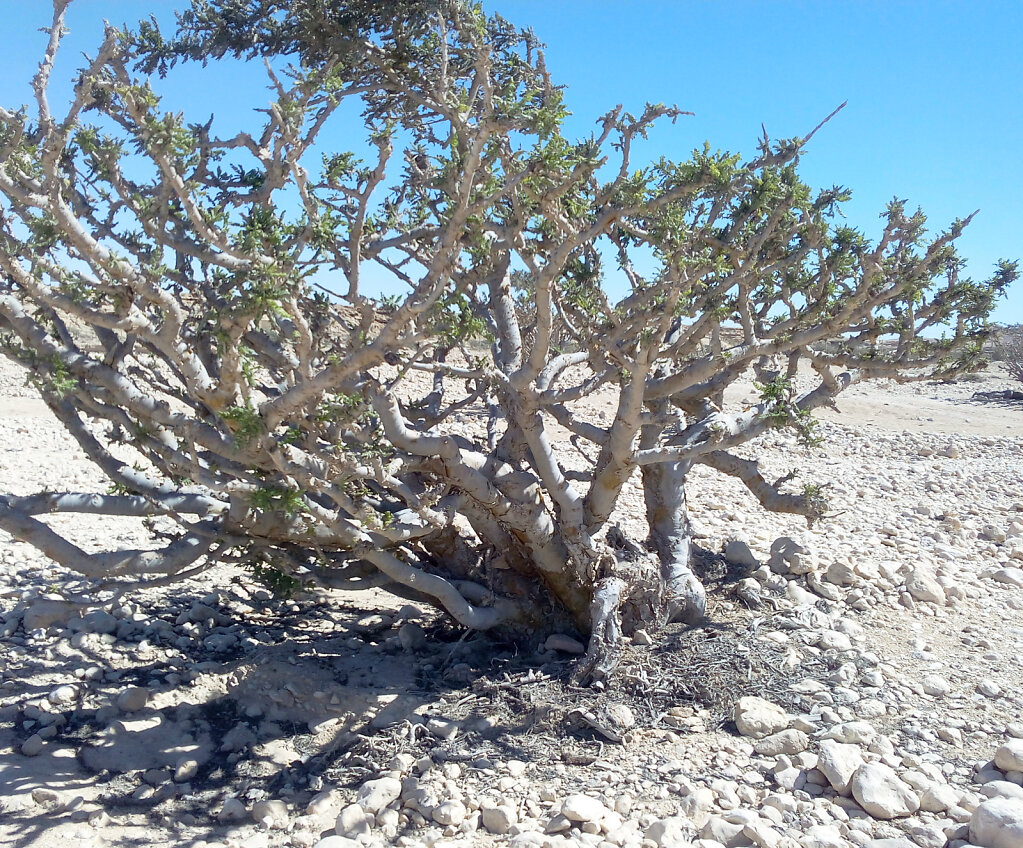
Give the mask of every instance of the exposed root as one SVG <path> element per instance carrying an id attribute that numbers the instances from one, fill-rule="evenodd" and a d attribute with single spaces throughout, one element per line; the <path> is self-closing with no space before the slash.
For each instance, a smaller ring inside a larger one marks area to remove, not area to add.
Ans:
<path id="1" fill-rule="evenodd" d="M 600 579 L 596 584 L 590 608 L 591 622 L 591 632 L 587 653 L 579 664 L 575 677 L 580 682 L 591 684 L 604 681 L 613 671 L 620 660 L 622 645 L 622 635 L 619 610 L 627 583 L 619 577 L 611 576 Z"/>
<path id="2" fill-rule="evenodd" d="M 689 566 L 687 555 L 685 563 L 675 562 L 662 565 L 662 573 L 664 577 L 664 610 L 663 617 L 664 623 L 678 622 L 693 625 L 703 622 L 706 617 L 706 590 Z"/>

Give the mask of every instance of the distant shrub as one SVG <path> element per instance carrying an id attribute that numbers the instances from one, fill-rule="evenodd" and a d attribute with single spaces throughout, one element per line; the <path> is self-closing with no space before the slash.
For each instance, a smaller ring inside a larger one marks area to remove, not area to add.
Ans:
<path id="1" fill-rule="evenodd" d="M 1017 380 L 1023 383 L 1023 324 L 1006 327 L 999 335 L 997 341 L 998 358 L 1003 361 L 1011 376 Z"/>

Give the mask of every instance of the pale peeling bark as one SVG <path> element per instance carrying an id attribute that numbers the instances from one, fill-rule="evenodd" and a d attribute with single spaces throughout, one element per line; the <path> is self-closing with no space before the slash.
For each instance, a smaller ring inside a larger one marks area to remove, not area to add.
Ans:
<path id="1" fill-rule="evenodd" d="M 551 80 L 534 37 L 458 2 L 423 10 L 414 2 L 385 24 L 370 15 L 365 40 L 348 33 L 344 56 L 332 55 L 329 9 L 313 47 L 275 17 L 254 43 L 250 32 L 183 32 L 156 55 L 139 39 L 110 31 L 60 116 L 46 99 L 67 3 L 58 0 L 34 91 L 34 116 L 0 106 L 0 347 L 30 369 L 48 405 L 120 494 L 52 493 L 0 498 L 0 527 L 92 580 L 168 579 L 223 559 L 260 561 L 325 586 L 379 588 L 436 606 L 465 628 L 505 630 L 537 639 L 549 630 L 570 628 L 591 641 L 579 675 L 596 681 L 611 673 L 627 632 L 704 620 L 707 597 L 693 571 L 685 479 L 697 463 L 740 480 L 765 508 L 820 519 L 826 505 L 818 487 L 795 490 L 789 477 L 771 483 L 738 449 L 774 427 L 791 427 L 810 440 L 813 413 L 860 379 L 948 376 L 975 364 L 992 301 L 1017 275 L 1008 262 L 985 284 L 960 279 L 954 243 L 968 218 L 924 242 L 924 218 L 893 202 L 876 245 L 835 222 L 844 189 L 811 192 L 794 171 L 808 139 L 762 144 L 754 160 L 698 151 L 689 162 L 636 163 L 632 142 L 687 112 L 653 105 L 634 116 L 618 105 L 599 120 L 594 139 L 563 138 L 561 89 Z M 207 52 L 266 56 L 272 102 L 253 125 L 227 136 L 216 118 L 204 124 L 166 114 L 134 68 L 161 69 Z M 89 554 L 42 520 L 47 513 L 159 517 L 179 535 L 161 549 Z M 640 472 L 649 534 L 643 549 L 612 524 L 621 496 Z M 331 150 L 330 131 L 351 104 L 366 118 L 367 137 L 360 150 Z M 724 408 L 725 388 L 753 375 L 762 398 L 747 408 Z M 283 45 L 300 59 L 294 77 L 280 72 Z M 381 279 L 397 296 L 386 302 L 371 289 Z M 796 394 L 793 377 L 813 372 L 813 384 Z M 628 282 L 620 297 L 604 281 L 614 274 Z"/>
<path id="2" fill-rule="evenodd" d="M 822 506 L 804 495 L 784 492 L 780 488 L 780 483 L 787 482 L 788 477 L 771 485 L 761 474 L 756 461 L 741 458 L 719 450 L 703 454 L 700 458 L 700 462 L 725 474 L 738 478 L 757 499 L 764 508 L 774 512 L 781 512 L 802 515 L 811 523 L 823 517 Z"/>
<path id="3" fill-rule="evenodd" d="M 650 529 L 649 544 L 659 557 L 662 586 L 663 622 L 680 621 L 689 624 L 699 623 L 706 615 L 706 592 L 692 570 L 692 548 L 691 531 L 686 500 L 685 481 L 691 463 L 659 463 L 643 468 L 643 483 L 648 524 Z"/>
<path id="4" fill-rule="evenodd" d="M 54 560 L 88 577 L 96 578 L 176 574 L 181 572 L 206 555 L 218 542 L 217 528 L 212 523 L 198 528 L 205 533 L 188 533 L 160 550 L 125 550 L 90 554 L 21 509 L 9 503 L 7 498 L 0 498 L 0 528 L 17 538 L 32 545 Z"/>

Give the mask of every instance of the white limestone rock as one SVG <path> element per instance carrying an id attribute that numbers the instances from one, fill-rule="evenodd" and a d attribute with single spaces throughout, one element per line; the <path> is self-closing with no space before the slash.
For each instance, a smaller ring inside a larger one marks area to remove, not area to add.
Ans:
<path id="1" fill-rule="evenodd" d="M 73 686 L 65 684 L 57 687 L 51 691 L 47 697 L 51 704 L 63 706 L 71 704 L 78 696 L 78 690 Z"/>
<path id="2" fill-rule="evenodd" d="M 569 821 L 580 822 L 598 822 L 609 812 L 606 806 L 599 800 L 587 795 L 579 793 L 568 797 L 562 802 L 561 812 Z"/>
<path id="3" fill-rule="evenodd" d="M 854 775 L 864 764 L 861 749 L 855 745 L 841 743 L 833 740 L 824 740 L 819 748 L 817 767 L 824 775 L 835 791 L 842 795 L 848 795 L 850 791 L 850 784 Z"/>
<path id="4" fill-rule="evenodd" d="M 931 674 L 924 677 L 921 683 L 925 694 L 935 697 L 943 697 L 948 694 L 951 688 L 950 683 L 944 678 L 938 675 Z"/>
<path id="5" fill-rule="evenodd" d="M 995 765 L 1004 772 L 1015 771 L 1023 771 L 1023 739 L 1010 739 L 997 750 L 994 759 Z"/>
<path id="6" fill-rule="evenodd" d="M 731 540 L 726 545 L 724 551 L 725 558 L 729 563 L 751 569 L 755 569 L 759 568 L 761 564 L 746 542 L 741 540 Z"/>
<path id="7" fill-rule="evenodd" d="M 481 815 L 484 828 L 491 833 L 498 835 L 503 835 L 508 833 L 512 827 L 518 823 L 518 817 L 514 806 L 507 804 L 500 804 L 484 803 L 481 807 Z"/>
<path id="8" fill-rule="evenodd" d="M 987 524 L 982 527 L 978 533 L 979 538 L 997 543 L 1003 543 L 1007 540 L 1007 535 L 1004 529 L 992 524 Z"/>
<path id="9" fill-rule="evenodd" d="M 835 825 L 822 825 L 818 824 L 809 827 L 799 840 L 800 848 L 847 848 L 848 842 Z"/>
<path id="10" fill-rule="evenodd" d="M 284 802 L 278 799 L 269 799 L 254 803 L 251 810 L 252 820 L 274 829 L 283 829 L 287 827 L 289 820 L 289 814 L 287 806 Z"/>
<path id="11" fill-rule="evenodd" d="M 42 598 L 34 601 L 23 613 L 22 623 L 26 633 L 39 629 L 45 629 L 55 624 L 64 625 L 78 610 L 78 606 L 66 601 L 47 598 Z"/>
<path id="12" fill-rule="evenodd" d="M 435 822 L 443 826 L 459 826 L 465 819 L 467 812 L 465 805 L 459 800 L 455 799 L 450 799 L 443 802 L 434 808 L 432 812 L 432 817 Z"/>
<path id="13" fill-rule="evenodd" d="M 841 652 L 849 651 L 853 647 L 851 638 L 847 634 L 834 630 L 823 630 L 816 641 L 816 646 L 825 651 L 830 650 Z"/>
<path id="14" fill-rule="evenodd" d="M 692 789 L 689 793 L 682 796 L 679 800 L 678 807 L 679 813 L 690 820 L 698 827 L 703 825 L 709 817 L 709 811 L 714 807 L 717 800 L 714 792 L 708 787 L 699 786 Z"/>
<path id="15" fill-rule="evenodd" d="M 217 815 L 218 822 L 238 822 L 248 818 L 249 814 L 244 804 L 238 798 L 228 797 Z"/>
<path id="16" fill-rule="evenodd" d="M 913 824 L 908 827 L 908 832 L 913 842 L 920 848 L 946 848 L 949 839 L 941 828 L 933 824 Z"/>
<path id="17" fill-rule="evenodd" d="M 243 750 L 250 747 L 256 743 L 257 739 L 256 735 L 248 725 L 240 722 L 230 729 L 223 737 L 220 750 L 226 752 L 235 752 Z"/>
<path id="18" fill-rule="evenodd" d="M 857 586 L 862 582 L 861 578 L 857 575 L 855 568 L 850 564 L 839 560 L 829 565 L 824 575 L 824 579 L 837 586 L 846 587 Z"/>
<path id="19" fill-rule="evenodd" d="M 1005 780 L 994 780 L 986 783 L 980 787 L 979 792 L 987 798 L 1003 797 L 1023 800 L 1023 786 L 1018 785 Z"/>
<path id="20" fill-rule="evenodd" d="M 30 757 L 38 756 L 42 751 L 44 747 L 44 741 L 38 733 L 34 733 L 25 740 L 20 747 L 22 755 Z"/>
<path id="21" fill-rule="evenodd" d="M 1000 797 L 984 801 L 974 812 L 969 825 L 970 841 L 980 848 L 1020 848 L 1023 844 L 1023 801 Z"/>
<path id="22" fill-rule="evenodd" d="M 425 631 L 421 625 L 416 622 L 407 622 L 402 624 L 398 631 L 398 636 L 399 642 L 404 650 L 410 652 L 418 652 L 424 650 L 428 644 L 428 638 Z"/>
<path id="23" fill-rule="evenodd" d="M 734 708 L 733 717 L 740 735 L 760 739 L 785 729 L 789 724 L 789 718 L 786 712 L 779 706 L 767 700 L 754 696 L 748 696 L 739 699 Z"/>
<path id="24" fill-rule="evenodd" d="M 744 834 L 745 825 L 741 823 L 733 823 L 720 816 L 711 816 L 700 830 L 699 835 L 702 840 L 713 840 L 729 848 L 735 846 L 748 845 L 751 841 Z"/>
<path id="25" fill-rule="evenodd" d="M 689 844 L 695 832 L 694 823 L 682 816 L 672 816 L 656 820 L 647 827 L 643 834 L 644 838 L 655 842 L 659 848 L 673 848 Z"/>
<path id="26" fill-rule="evenodd" d="M 783 536 L 776 539 L 771 547 L 770 557 L 768 565 L 773 572 L 779 574 L 792 574 L 796 575 L 805 574 L 815 571 L 817 567 L 817 557 L 811 549 L 791 537 Z"/>
<path id="27" fill-rule="evenodd" d="M 814 572 L 810 572 L 806 577 L 808 587 L 815 593 L 829 600 L 836 602 L 842 600 L 843 596 L 842 590 L 829 582 L 826 582 L 821 576 Z"/>
<path id="28" fill-rule="evenodd" d="M 992 698 L 997 698 L 1001 696 L 1002 692 L 1001 686 L 996 682 L 989 678 L 984 678 L 977 683 L 976 691 L 985 697 Z"/>
<path id="29" fill-rule="evenodd" d="M 1006 567 L 997 570 L 990 576 L 994 581 L 1019 588 L 1023 588 L 1023 569 L 1016 567 Z"/>
<path id="30" fill-rule="evenodd" d="M 354 839 L 369 838 L 372 826 L 372 818 L 360 804 L 349 804 L 341 810 L 335 822 L 335 831 L 337 835 Z"/>
<path id="31" fill-rule="evenodd" d="M 794 728 L 790 728 L 767 736 L 757 741 L 754 746 L 755 751 L 764 756 L 794 755 L 805 751 L 809 744 L 809 738 L 805 732 Z"/>
<path id="32" fill-rule="evenodd" d="M 946 811 L 959 804 L 961 793 L 947 784 L 931 782 L 921 792 L 920 798 L 921 808 L 926 811 L 938 813 Z"/>
<path id="33" fill-rule="evenodd" d="M 549 651 L 555 651 L 575 655 L 581 655 L 585 653 L 586 647 L 582 642 L 566 634 L 552 634 L 546 640 L 544 644 L 545 649 Z"/>
<path id="34" fill-rule="evenodd" d="M 128 687 L 119 693 L 116 700 L 117 707 L 123 712 L 137 712 L 145 708 L 148 702 L 149 694 L 145 688 L 139 687 Z"/>
<path id="35" fill-rule="evenodd" d="M 850 721 L 836 724 L 823 734 L 822 738 L 848 744 L 856 744 L 869 745 L 878 734 L 872 725 L 864 721 Z"/>
<path id="36" fill-rule="evenodd" d="M 374 815 L 386 807 L 400 796 L 402 787 L 401 783 L 397 778 L 385 777 L 365 782 L 360 788 L 355 802 L 367 812 Z"/>
<path id="37" fill-rule="evenodd" d="M 906 579 L 906 589 L 913 598 L 918 601 L 933 603 L 940 606 L 944 606 L 946 602 L 945 590 L 941 586 L 927 570 L 922 567 L 917 567 L 910 572 Z"/>
<path id="38" fill-rule="evenodd" d="M 909 816 L 920 808 L 920 799 L 907 784 L 902 781 L 891 768 L 881 763 L 867 763 L 860 767 L 852 777 L 850 788 L 853 796 L 863 809 L 875 818 L 887 820 Z"/>
<path id="39" fill-rule="evenodd" d="M 363 848 L 362 843 L 356 840 L 338 835 L 330 835 L 321 839 L 314 844 L 312 848 Z"/>

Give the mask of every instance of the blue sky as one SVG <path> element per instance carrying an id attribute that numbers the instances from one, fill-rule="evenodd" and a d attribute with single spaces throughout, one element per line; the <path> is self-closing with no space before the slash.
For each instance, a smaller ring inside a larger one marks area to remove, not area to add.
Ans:
<path id="1" fill-rule="evenodd" d="M 884 205 L 895 195 L 923 208 L 935 230 L 978 208 L 980 212 L 959 243 L 973 277 L 986 277 L 999 258 L 1023 258 L 1023 56 L 1023 5 L 1017 0 L 960 2 L 884 0 L 818 0 L 814 2 L 734 0 L 687 2 L 607 0 L 487 0 L 486 5 L 521 26 L 531 26 L 547 46 L 547 62 L 555 80 L 567 86 L 570 134 L 588 135 L 596 118 L 618 103 L 639 112 L 646 101 L 674 103 L 697 114 L 656 130 L 637 156 L 681 158 L 708 139 L 713 147 L 752 154 L 763 123 L 774 138 L 805 134 L 843 100 L 849 104 L 813 141 L 803 160 L 803 177 L 814 186 L 845 185 L 854 191 L 845 213 L 850 223 L 875 236 Z M 0 31 L 0 104 L 9 105 L 29 100 L 29 84 L 46 38 L 36 29 L 49 21 L 45 0 L 3 0 L 4 27 Z M 165 103 L 198 119 L 237 108 L 247 90 L 254 106 L 260 96 L 245 68 L 234 67 L 203 73 L 197 68 L 175 75 Z M 115 24 L 135 20 L 145 10 L 168 22 L 180 1 L 156 0 L 145 5 L 125 0 L 74 0 L 69 21 L 72 31 L 58 75 L 77 64 L 79 52 L 95 50 L 105 16 Z M 1003 323 L 1023 323 L 1023 285 L 1017 284 L 993 315 Z"/>

